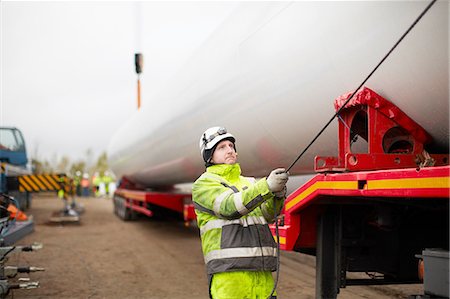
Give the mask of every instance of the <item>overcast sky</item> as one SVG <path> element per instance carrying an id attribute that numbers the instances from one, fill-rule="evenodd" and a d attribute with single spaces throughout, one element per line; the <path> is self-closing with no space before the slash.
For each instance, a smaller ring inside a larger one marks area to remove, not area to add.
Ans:
<path id="1" fill-rule="evenodd" d="M 233 2 L 15 2 L 1 1 L 1 74 L 0 125 L 18 127 L 24 135 L 30 157 L 54 161 L 56 157 L 68 156 L 73 160 L 84 159 L 89 148 L 96 156 L 105 151 L 114 132 L 136 111 L 136 75 L 134 67 L 134 52 L 144 53 L 144 72 L 142 76 L 142 105 L 150 104 L 151 95 L 155 93 L 176 73 L 195 51 L 226 18 L 239 3 Z"/>

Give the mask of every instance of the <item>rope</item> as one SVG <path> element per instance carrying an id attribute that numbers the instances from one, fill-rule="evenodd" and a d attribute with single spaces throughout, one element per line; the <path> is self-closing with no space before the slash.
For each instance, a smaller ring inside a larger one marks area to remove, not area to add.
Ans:
<path id="1" fill-rule="evenodd" d="M 287 169 L 287 172 L 293 167 L 304 154 L 312 145 L 330 124 L 334 119 L 341 111 L 350 101 L 361 87 L 362 87 L 375 72 L 381 65 L 390 55 L 394 50 L 402 41 L 434 4 L 438 0 L 432 0 L 423 11 L 410 26 L 407 30 L 399 39 L 389 51 L 376 66 L 363 81 L 355 90 L 352 94 L 338 110 L 325 125 L 317 134 L 307 146 Z"/>
<path id="2" fill-rule="evenodd" d="M 409 33 L 434 4 L 437 0 L 432 0 L 423 11 L 410 26 L 407 30 L 399 39 L 394 45 L 369 74 L 355 90 L 352 94 L 344 103 L 325 125 L 316 135 L 308 145 L 298 156 L 291 165 L 287 168 L 286 173 L 291 169 L 318 138 L 323 132 L 330 124 L 340 113 L 343 108 L 347 105 L 357 92 L 368 80 L 395 49 Z M 272 297 L 276 289 L 279 280 L 280 256 L 278 223 L 278 219 L 276 219 L 276 226 L 277 248 L 277 269 L 276 278 L 274 282 L 274 286 L 271 293 L 268 298 Z M 276 207 L 276 205 L 273 206 Z"/>
<path id="3" fill-rule="evenodd" d="M 273 199 L 275 215 L 275 220 L 276 240 L 277 245 L 276 252 L 276 277 L 274 281 L 274 285 L 270 294 L 267 298 L 268 299 L 274 298 L 273 297 L 276 290 L 279 279 L 280 267 L 280 244 L 279 227 L 278 220 L 279 222 L 278 216 L 279 216 L 277 212 L 276 198 L 274 197 Z"/>

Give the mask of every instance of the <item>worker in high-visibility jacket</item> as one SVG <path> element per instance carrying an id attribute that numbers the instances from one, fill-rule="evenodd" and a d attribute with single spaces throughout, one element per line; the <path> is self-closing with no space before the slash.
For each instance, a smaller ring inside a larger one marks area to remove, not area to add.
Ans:
<path id="1" fill-rule="evenodd" d="M 241 176 L 241 168 L 237 161 L 237 156 L 235 144 L 235 137 L 222 127 L 213 127 L 206 130 L 200 140 L 200 149 L 207 171 L 201 175 L 193 185 L 193 198 L 202 244 L 202 248 L 206 265 L 209 285 L 210 297 L 216 299 L 268 298 L 272 292 L 274 281 L 271 272 L 276 271 L 276 244 L 268 226 L 275 218 L 282 208 L 286 194 L 286 183 L 288 179 L 288 175 L 284 169 L 280 168 L 271 172 L 267 178 L 263 178 L 257 181 L 253 178 Z"/>

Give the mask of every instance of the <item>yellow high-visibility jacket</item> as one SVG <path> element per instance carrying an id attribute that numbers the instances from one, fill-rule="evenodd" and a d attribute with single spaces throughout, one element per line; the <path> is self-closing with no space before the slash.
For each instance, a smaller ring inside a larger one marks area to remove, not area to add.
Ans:
<path id="1" fill-rule="evenodd" d="M 212 275 L 217 273 L 243 271 L 257 271 L 268 272 L 276 270 L 276 244 L 267 224 L 274 221 L 275 214 L 274 203 L 278 214 L 284 204 L 284 198 L 274 200 L 274 195 L 269 189 L 265 178 L 257 181 L 253 178 L 241 176 L 241 170 L 239 164 L 220 164 L 209 166 L 193 185 L 193 199 L 202 242 L 202 248 L 208 275 L 211 283 Z"/>

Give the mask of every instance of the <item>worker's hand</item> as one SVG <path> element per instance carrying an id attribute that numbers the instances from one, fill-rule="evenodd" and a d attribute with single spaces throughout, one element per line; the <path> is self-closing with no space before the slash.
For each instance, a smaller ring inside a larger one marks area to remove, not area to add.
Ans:
<path id="1" fill-rule="evenodd" d="M 274 197 L 278 199 L 285 199 L 287 194 L 287 189 L 285 185 L 284 188 L 280 191 L 274 193 Z"/>
<path id="2" fill-rule="evenodd" d="M 272 193 L 274 193 L 282 191 L 286 184 L 288 180 L 288 174 L 284 168 L 279 168 L 272 171 L 267 178 L 267 182 L 269 189 Z"/>

